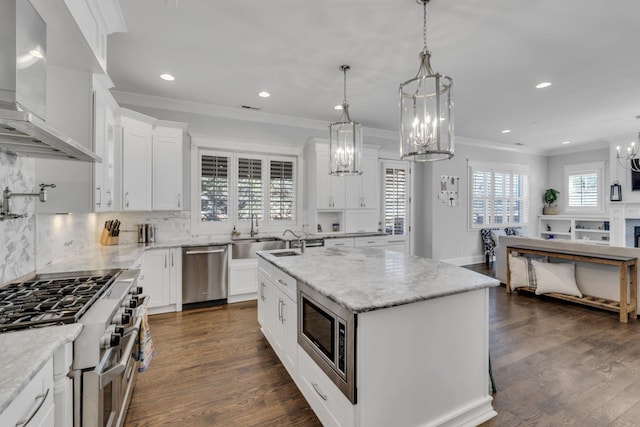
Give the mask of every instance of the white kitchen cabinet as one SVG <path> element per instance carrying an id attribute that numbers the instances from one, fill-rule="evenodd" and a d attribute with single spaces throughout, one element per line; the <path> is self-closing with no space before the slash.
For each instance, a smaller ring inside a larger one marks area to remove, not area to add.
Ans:
<path id="1" fill-rule="evenodd" d="M 316 187 L 316 205 L 317 209 L 345 209 L 345 177 L 331 175 L 328 173 L 329 169 L 329 155 L 328 151 L 318 149 L 316 160 L 316 175 L 315 179 Z"/>
<path id="2" fill-rule="evenodd" d="M 379 226 L 378 222 L 378 210 L 372 209 L 358 209 L 354 210 L 347 210 L 345 214 L 345 226 L 344 231 L 347 233 L 361 233 L 378 231 Z"/>
<path id="3" fill-rule="evenodd" d="M 181 289 L 181 248 L 167 248 L 163 249 L 151 249 L 144 252 L 142 271 L 139 277 L 139 283 L 143 288 L 143 294 L 149 295 L 148 307 L 151 314 L 166 312 L 176 311 L 178 289 Z"/>
<path id="4" fill-rule="evenodd" d="M 36 427 L 55 427 L 54 392 L 54 381 L 53 358 L 50 358 L 22 390 L 18 395 L 0 415 L 0 426 L 11 426 L 26 425 Z M 26 422 L 33 415 L 28 424 Z"/>
<path id="5" fill-rule="evenodd" d="M 295 279 L 264 260 L 260 258 L 258 270 L 259 293 L 258 302 L 258 320 L 261 324 L 263 333 L 293 379 L 297 379 L 297 322 L 296 283 Z"/>
<path id="6" fill-rule="evenodd" d="M 328 239 L 325 239 L 324 243 L 325 247 L 353 247 L 354 245 L 354 239 L 352 238 L 332 238 Z"/>
<path id="7" fill-rule="evenodd" d="M 107 76 L 94 74 L 93 79 L 93 151 L 102 158 L 102 163 L 94 163 L 94 192 L 93 207 L 95 212 L 106 212 L 119 210 L 118 195 L 115 191 L 115 178 L 116 174 L 115 161 L 115 142 L 116 136 L 115 117 L 118 106 L 108 89 L 109 83 Z"/>
<path id="8" fill-rule="evenodd" d="M 386 250 L 404 253 L 408 253 L 408 239 L 404 236 L 387 236 L 387 243 L 384 249 Z"/>
<path id="9" fill-rule="evenodd" d="M 230 264 L 228 302 L 231 303 L 256 299 L 256 293 L 258 290 L 257 276 L 258 278 L 258 260 L 254 258 L 246 259 L 231 259 Z"/>
<path id="10" fill-rule="evenodd" d="M 363 175 L 351 176 L 346 176 L 346 200 L 345 204 L 347 209 L 371 209 L 375 210 L 379 209 L 378 168 L 377 150 L 365 149 L 363 157 Z"/>
<path id="11" fill-rule="evenodd" d="M 157 122 L 153 131 L 152 144 L 152 186 L 153 190 L 152 205 L 152 210 L 181 210 L 183 205 L 183 135 L 186 128 L 184 124 L 165 122 Z"/>
<path id="12" fill-rule="evenodd" d="M 149 211 L 152 207 L 152 126 L 156 119 L 128 110 L 122 109 L 120 118 L 121 126 L 122 210 L 127 211 Z"/>

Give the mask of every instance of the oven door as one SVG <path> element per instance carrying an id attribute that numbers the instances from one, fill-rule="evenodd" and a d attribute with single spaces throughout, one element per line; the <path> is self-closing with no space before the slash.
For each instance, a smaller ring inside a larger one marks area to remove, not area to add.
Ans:
<path id="1" fill-rule="evenodd" d="M 107 350 L 98 365 L 94 370 L 82 372 L 82 427 L 117 427 L 123 424 L 127 407 L 135 381 L 136 366 L 133 356 L 133 351 L 138 335 L 141 319 L 139 317 L 136 323 L 127 333 L 118 347 L 113 347 Z"/>

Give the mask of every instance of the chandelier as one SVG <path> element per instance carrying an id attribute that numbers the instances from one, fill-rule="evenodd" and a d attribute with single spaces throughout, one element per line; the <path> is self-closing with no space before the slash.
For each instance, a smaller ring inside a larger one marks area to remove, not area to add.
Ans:
<path id="1" fill-rule="evenodd" d="M 638 135 L 638 143 L 632 140 L 629 144 L 628 143 L 623 151 L 620 146 L 616 146 L 616 157 L 619 164 L 626 169 L 636 172 L 640 172 L 640 159 L 638 155 L 640 154 L 640 132 Z"/>
<path id="2" fill-rule="evenodd" d="M 426 6 L 429 0 L 416 0 L 423 8 L 423 36 L 424 46 L 419 55 L 420 61 L 420 66 L 416 77 L 400 84 L 400 154 L 402 159 L 421 162 L 451 159 L 454 155 L 453 117 L 452 112 L 453 104 L 451 99 L 452 79 L 434 72 L 430 63 L 431 54 L 427 46 Z"/>
<path id="3" fill-rule="evenodd" d="M 354 175 L 362 175 L 362 169 L 363 135 L 361 123 L 352 121 L 349 115 L 347 98 L 346 93 L 346 72 L 350 69 L 350 65 L 342 65 L 338 68 L 344 73 L 344 97 L 342 105 L 342 113 L 340 119 L 336 122 L 329 125 L 330 133 L 329 143 L 330 149 L 330 174 L 339 176 Z"/>

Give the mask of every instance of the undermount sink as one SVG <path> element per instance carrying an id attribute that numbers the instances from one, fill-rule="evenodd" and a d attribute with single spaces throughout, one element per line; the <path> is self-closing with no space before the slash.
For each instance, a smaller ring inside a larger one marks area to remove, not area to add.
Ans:
<path id="1" fill-rule="evenodd" d="M 280 249 L 285 249 L 286 245 L 285 241 L 275 237 L 254 237 L 252 238 L 233 239 L 232 250 L 232 259 L 236 259 L 257 258 L 256 252 L 258 251 Z"/>
<path id="2" fill-rule="evenodd" d="M 271 255 L 277 257 L 281 257 L 296 256 L 301 255 L 301 253 L 294 251 L 281 251 L 283 252 L 279 252 L 271 253 Z"/>

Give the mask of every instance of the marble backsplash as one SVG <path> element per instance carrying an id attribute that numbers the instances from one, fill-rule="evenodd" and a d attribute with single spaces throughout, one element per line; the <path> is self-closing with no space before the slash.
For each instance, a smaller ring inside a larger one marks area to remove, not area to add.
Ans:
<path id="1" fill-rule="evenodd" d="M 144 223 L 150 223 L 156 226 L 156 242 L 190 239 L 190 211 L 180 212 L 121 212 L 78 214 L 37 214 L 36 227 L 37 231 L 36 244 L 36 268 L 41 268 L 56 260 L 79 253 L 89 247 L 94 247 L 99 244 L 100 235 L 106 221 L 118 219 L 121 223 L 119 240 L 119 244 L 132 244 L 137 243 L 137 224 Z"/>
<path id="2" fill-rule="evenodd" d="M 33 272 L 35 268 L 35 230 L 34 203 L 35 197 L 14 197 L 12 201 L 12 213 L 28 215 L 24 218 L 0 220 L 0 237 L 3 241 L 0 245 L 0 284 Z M 38 191 L 35 187 L 35 160 L 22 156 L 17 156 L 0 151 L 0 191 L 7 187 L 14 192 L 31 192 Z"/>

